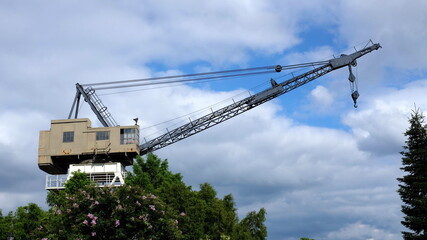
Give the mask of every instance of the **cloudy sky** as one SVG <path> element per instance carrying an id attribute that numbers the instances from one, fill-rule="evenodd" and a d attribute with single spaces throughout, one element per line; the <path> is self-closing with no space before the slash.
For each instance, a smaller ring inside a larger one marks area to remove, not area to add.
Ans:
<path id="1" fill-rule="evenodd" d="M 293 0 L 183 1 L 25 1 L 2 0 L 0 4 L 0 160 L 0 206 L 3 214 L 34 201 L 46 209 L 44 188 L 45 174 L 37 168 L 38 131 L 50 129 L 50 120 L 67 118 L 75 93 L 75 83 L 91 83 L 272 65 L 301 63 L 328 59 L 341 53 L 361 48 L 371 39 L 384 47 L 359 59 L 355 72 L 360 92 L 359 107 L 355 110 L 350 95 L 347 69 L 341 69 L 213 128 L 156 152 L 162 158 L 168 158 L 172 171 L 183 173 L 185 182 L 197 190 L 200 183 L 209 182 L 217 189 L 219 196 L 233 193 L 241 218 L 249 211 L 266 208 L 269 239 L 278 240 L 305 237 L 336 240 L 400 239 L 401 224 L 400 202 L 396 178 L 402 175 L 400 157 L 408 118 L 415 107 L 427 112 L 427 44 L 427 0 L 325 1 Z M 288 79 L 289 72 L 276 75 L 264 75 L 256 78 L 209 82 L 163 88 L 97 92 L 120 125 L 131 125 L 133 117 L 139 117 L 143 138 L 167 126 L 156 124 L 181 116 L 203 109 L 215 108 L 219 102 L 243 94 L 273 77 L 280 81 Z M 91 118 L 94 126 L 100 126 L 87 105 L 81 105 L 81 117 Z"/>

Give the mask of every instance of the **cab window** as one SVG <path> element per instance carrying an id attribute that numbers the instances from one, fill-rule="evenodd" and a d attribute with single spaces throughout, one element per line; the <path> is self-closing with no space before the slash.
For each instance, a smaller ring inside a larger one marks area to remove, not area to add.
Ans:
<path id="1" fill-rule="evenodd" d="M 120 144 L 138 144 L 139 142 L 139 134 L 137 130 L 138 129 L 130 128 L 122 128 L 124 129 L 120 129 Z"/>
<path id="2" fill-rule="evenodd" d="M 96 138 L 97 142 L 99 140 L 109 140 L 109 131 L 99 131 L 101 132 L 96 132 Z"/>
<path id="3" fill-rule="evenodd" d="M 73 142 L 74 140 L 74 132 L 72 131 L 66 131 L 68 132 L 63 132 L 63 140 L 64 144 L 66 142 Z"/>

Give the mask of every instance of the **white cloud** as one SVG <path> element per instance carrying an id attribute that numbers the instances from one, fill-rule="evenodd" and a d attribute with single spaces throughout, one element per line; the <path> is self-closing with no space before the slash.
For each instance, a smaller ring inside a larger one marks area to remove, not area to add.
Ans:
<path id="1" fill-rule="evenodd" d="M 321 109 L 323 109 L 330 106 L 334 101 L 334 99 L 333 95 L 330 90 L 324 87 L 325 86 L 317 85 L 310 93 L 312 104 L 309 104 L 318 107 L 320 106 Z"/>
<path id="2" fill-rule="evenodd" d="M 385 47 L 360 62 L 361 94 L 359 109 L 342 114 L 342 120 L 351 130 L 315 127 L 299 123 L 288 116 L 282 116 L 280 101 L 273 101 L 197 135 L 158 151 L 159 156 L 169 158 L 172 171 L 183 173 L 184 180 L 193 185 L 208 181 L 223 194 L 234 193 L 240 214 L 266 206 L 271 240 L 307 232 L 307 225 L 318 236 L 337 238 L 347 233 L 357 239 L 364 238 L 385 239 L 399 235 L 400 205 L 396 191 L 396 177 L 402 174 L 399 170 L 399 155 L 410 110 L 415 102 L 422 109 L 427 109 L 424 95 L 427 83 L 421 80 L 405 86 L 398 80 L 403 74 L 394 67 L 409 69 L 426 67 L 423 48 L 426 33 L 421 22 L 425 22 L 425 1 L 382 1 L 375 6 L 354 1 L 314 4 L 310 1 L 216 1 L 205 3 L 194 1 L 181 1 L 179 5 L 164 1 L 118 1 L 65 3 L 52 1 L 44 5 L 39 1 L 31 1 L 24 5 L 13 2 L 0 2 L 0 32 L 4 33 L 0 41 L 0 76 L 2 80 L 0 115 L 0 146 L 3 182 L 0 192 L 1 208 L 10 210 L 26 203 L 14 200 L 42 202 L 45 192 L 33 189 L 43 189 L 44 176 L 36 165 L 38 131 L 49 128 L 50 119 L 66 118 L 74 96 L 74 84 L 140 78 L 161 74 L 153 71 L 181 72 L 190 63 L 207 63 L 190 65 L 189 71 L 206 68 L 213 70 L 232 65 L 244 66 L 266 56 L 281 54 L 294 46 L 310 43 L 307 52 L 292 50 L 283 61 L 295 63 L 322 60 L 337 50 L 331 45 L 354 44 L 371 38 Z M 183 85 L 179 87 L 100 96 L 120 125 L 133 124 L 132 118 L 140 117 L 141 128 L 204 108 L 242 92 L 217 92 L 209 88 L 199 89 Z M 304 92 L 316 102 L 337 108 L 344 90 L 342 81 L 331 81 Z M 314 27 L 331 33 L 330 45 L 317 47 L 316 39 L 301 39 L 299 34 Z M 400 87 L 387 90 L 383 85 L 385 75 Z M 90 109 L 84 104 L 80 116 L 89 117 L 97 124 Z M 308 118 L 314 118 L 313 103 L 308 102 L 304 110 Z M 344 71 L 330 77 L 347 80 Z M 150 64 L 160 64 L 159 69 L 149 68 Z"/>
<path id="3" fill-rule="evenodd" d="M 27 203 L 35 203 L 42 207 L 45 207 L 44 200 L 45 199 L 40 199 L 41 194 L 38 191 L 36 194 L 32 193 L 8 193 L 0 192 L 0 204 L 1 202 L 0 211 L 2 212 L 3 216 L 6 215 L 11 211 L 15 211 L 18 206 L 25 206 L 29 204 Z"/>
<path id="4" fill-rule="evenodd" d="M 372 63 L 385 66 L 390 65 L 399 68 L 406 68 L 410 69 L 423 68 L 427 67 L 427 61 L 425 57 L 427 50 L 425 44 L 421 44 L 427 37 L 427 30 L 422 23 L 427 22 L 427 16 L 425 13 L 427 10 L 427 2 L 422 0 L 417 0 L 408 2 L 404 1 L 392 1 L 384 0 L 376 1 L 375 4 L 367 4 L 361 1 L 353 0 L 339 2 L 339 11 L 337 12 L 339 24 L 340 36 L 350 43 L 353 44 L 365 41 L 369 39 L 380 42 L 384 47 L 382 55 L 373 56 Z"/>
<path id="5" fill-rule="evenodd" d="M 294 52 L 287 54 L 285 58 L 284 59 L 285 62 L 289 64 L 296 64 L 303 63 L 320 61 L 332 59 L 334 56 L 334 50 L 329 46 L 319 46 L 321 47 L 316 47 L 315 49 L 305 52 Z"/>
<path id="6" fill-rule="evenodd" d="M 343 117 L 343 121 L 351 127 L 361 149 L 367 151 L 380 155 L 389 154 L 394 154 L 401 151 L 405 139 L 403 135 L 408 126 L 408 122 L 411 112 L 415 107 L 414 104 L 423 112 L 427 108 L 425 100 L 425 93 L 427 90 L 427 80 L 421 80 L 415 81 L 401 89 L 390 90 L 385 93 L 381 93 L 371 96 L 369 99 L 363 100 L 363 107 L 356 111 L 351 112 Z"/>
<path id="7" fill-rule="evenodd" d="M 347 240 L 394 240 L 401 239 L 400 234 L 391 233 L 382 229 L 377 228 L 373 226 L 359 222 L 357 223 L 350 224 L 342 228 L 337 231 L 329 233 L 328 235 L 328 239 Z"/>

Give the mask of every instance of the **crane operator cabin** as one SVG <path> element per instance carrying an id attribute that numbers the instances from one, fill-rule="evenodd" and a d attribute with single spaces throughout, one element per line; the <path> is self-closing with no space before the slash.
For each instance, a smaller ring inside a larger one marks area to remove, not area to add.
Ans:
<path id="1" fill-rule="evenodd" d="M 131 165 L 134 158 L 140 153 L 139 144 L 139 125 L 127 126 L 102 127 L 92 128 L 90 119 L 84 118 L 79 119 L 52 120 L 50 130 L 40 132 L 39 147 L 39 158 L 38 160 L 39 168 L 49 174 L 66 174 L 70 164 L 74 164 L 94 162 L 101 159 L 107 159 L 112 162 L 119 162 L 125 166 Z"/>

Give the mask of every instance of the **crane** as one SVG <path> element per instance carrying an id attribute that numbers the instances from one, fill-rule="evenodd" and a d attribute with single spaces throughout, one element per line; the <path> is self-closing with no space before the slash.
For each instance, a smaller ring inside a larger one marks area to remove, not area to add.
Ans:
<path id="1" fill-rule="evenodd" d="M 139 127 L 136 122 L 135 126 L 119 126 L 97 95 L 94 86 L 104 84 L 123 84 L 118 87 L 130 87 L 147 84 L 139 82 L 146 80 L 156 80 L 173 79 L 177 77 L 190 77 L 189 80 L 177 80 L 175 82 L 215 78 L 242 76 L 251 73 L 241 73 L 242 70 L 237 70 L 202 73 L 137 80 L 132 80 L 82 85 L 76 83 L 76 94 L 68 118 L 63 120 L 52 120 L 51 131 L 41 131 L 39 145 L 39 167 L 44 171 L 51 174 L 62 174 L 73 164 L 78 164 L 82 163 L 91 164 L 98 162 L 111 162 L 120 163 L 125 166 L 131 165 L 134 157 L 138 155 L 144 155 L 170 145 L 221 123 L 236 116 L 304 85 L 331 72 L 345 67 L 349 69 L 349 79 L 351 86 L 351 96 L 356 108 L 359 95 L 355 82 L 355 77 L 351 68 L 357 65 L 357 59 L 381 47 L 380 43 L 374 43 L 370 40 L 370 44 L 362 49 L 347 55 L 343 54 L 338 57 L 323 61 L 285 66 L 278 65 L 261 68 L 242 69 L 246 71 L 259 71 L 257 73 L 265 73 L 265 70 L 278 72 L 287 69 L 311 66 L 313 69 L 281 82 L 271 79 L 270 86 L 264 90 L 221 108 L 197 119 L 191 120 L 187 123 L 141 144 L 139 140 Z M 78 119 L 78 108 L 82 96 L 104 127 L 92 128 L 89 119 Z M 61 137 L 63 141 L 60 145 L 54 141 Z M 103 89 L 107 87 L 97 89 Z"/>

